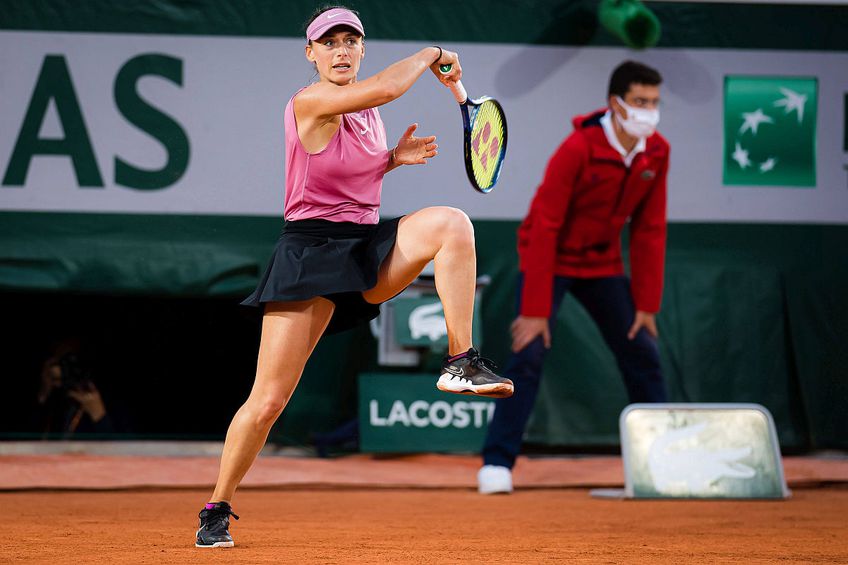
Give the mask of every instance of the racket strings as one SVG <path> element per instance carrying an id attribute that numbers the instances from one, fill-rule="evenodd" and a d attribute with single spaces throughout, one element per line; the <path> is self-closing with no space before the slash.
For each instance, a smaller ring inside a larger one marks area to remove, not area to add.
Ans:
<path id="1" fill-rule="evenodd" d="M 494 102 L 486 101 L 476 110 L 471 135 L 471 156 L 473 173 L 478 186 L 483 189 L 491 187 L 495 182 L 503 152 L 504 146 L 505 127 L 504 118 L 500 109 Z"/>

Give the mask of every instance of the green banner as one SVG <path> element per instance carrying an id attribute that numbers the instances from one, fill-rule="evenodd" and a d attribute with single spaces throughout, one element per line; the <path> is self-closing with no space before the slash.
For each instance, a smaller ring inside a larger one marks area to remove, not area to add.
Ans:
<path id="1" fill-rule="evenodd" d="M 725 80 L 724 105 L 724 185 L 751 185 L 816 187 L 816 144 L 817 78 L 727 76 Z"/>
<path id="2" fill-rule="evenodd" d="M 423 452 L 478 452 L 482 446 L 487 426 L 494 412 L 494 403 L 489 399 L 451 394 L 438 391 L 435 386 L 437 378 L 435 374 L 418 375 L 406 374 L 371 373 L 359 375 L 359 388 L 360 449 L 365 452 L 391 452 L 400 453 Z"/>

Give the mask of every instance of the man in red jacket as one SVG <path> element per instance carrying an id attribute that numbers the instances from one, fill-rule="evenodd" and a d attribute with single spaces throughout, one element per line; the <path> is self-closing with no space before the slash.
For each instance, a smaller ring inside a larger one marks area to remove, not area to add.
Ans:
<path id="1" fill-rule="evenodd" d="M 663 402 L 667 398 L 660 367 L 655 316 L 661 301 L 666 233 L 666 181 L 669 159 L 669 144 L 655 129 L 659 119 L 660 73 L 649 67 L 629 60 L 616 67 L 610 78 L 607 108 L 573 119 L 574 130 L 553 154 L 517 237 L 520 263 L 519 314 L 511 326 L 513 352 L 503 375 L 515 382 L 515 395 L 498 401 L 483 451 L 484 465 L 477 476 L 480 493 L 511 492 L 511 473 L 538 390 L 544 357 L 551 344 L 551 330 L 564 295 L 570 291 L 593 318 L 618 362 L 631 402 Z M 624 274 L 619 234 L 630 219 L 630 258 L 632 281 Z"/>

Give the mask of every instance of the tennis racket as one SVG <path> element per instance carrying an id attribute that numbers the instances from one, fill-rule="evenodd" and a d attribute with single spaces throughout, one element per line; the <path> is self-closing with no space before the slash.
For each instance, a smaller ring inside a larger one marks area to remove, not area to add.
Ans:
<path id="1" fill-rule="evenodd" d="M 465 166 L 468 178 L 474 188 L 483 193 L 488 193 L 496 184 L 500 174 L 507 147 L 507 124 L 504 112 L 500 104 L 495 100 L 486 96 L 473 100 L 469 98 L 460 80 L 451 84 L 451 90 L 460 106 L 463 120 L 464 138 L 464 154 Z M 452 65 L 442 65 L 438 68 L 443 75 L 450 72 Z"/>

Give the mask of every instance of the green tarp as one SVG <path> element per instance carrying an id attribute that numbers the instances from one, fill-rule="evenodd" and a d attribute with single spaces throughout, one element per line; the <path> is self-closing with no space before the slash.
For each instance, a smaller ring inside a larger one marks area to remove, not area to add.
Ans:
<path id="1" fill-rule="evenodd" d="M 687 402 L 754 402 L 764 404 L 774 415 L 782 445 L 795 448 L 848 448 L 848 295 L 848 226 L 794 226 L 751 224 L 671 224 L 669 230 L 667 268 L 663 308 L 659 318 L 661 356 L 672 400 Z M 232 298 L 234 304 L 252 290 L 276 239 L 281 221 L 273 218 L 16 213 L 0 213 L 0 289 L 13 291 Z M 569 297 L 561 311 L 538 402 L 528 432 L 528 441 L 561 446 L 601 446 L 618 444 L 617 416 L 627 400 L 615 363 L 587 314 Z M 356 370 L 374 370 L 372 358 L 363 352 L 362 343 L 374 344 L 367 327 L 322 341 L 277 431 L 282 441 L 302 441 L 310 431 L 330 427 L 353 413 Z M 508 326 L 514 315 L 516 265 L 515 222 L 477 221 L 478 270 L 493 277 L 482 298 L 483 351 L 503 366 L 509 346 Z"/>

